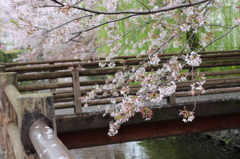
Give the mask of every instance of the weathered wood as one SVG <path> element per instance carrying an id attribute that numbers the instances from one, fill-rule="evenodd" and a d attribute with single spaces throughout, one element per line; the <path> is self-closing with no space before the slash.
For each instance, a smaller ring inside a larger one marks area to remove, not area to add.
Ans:
<path id="1" fill-rule="evenodd" d="M 73 85 L 73 83 L 71 82 L 65 82 L 67 83 L 63 83 L 49 84 L 42 84 L 30 85 L 22 86 L 18 86 L 18 89 L 20 92 L 27 91 L 44 90 L 46 89 L 63 88 L 72 87 Z M 83 86 L 89 86 L 97 84 L 102 85 L 100 84 L 104 84 L 106 83 L 105 80 L 95 80 L 93 81 L 80 81 L 80 85 Z M 52 93 L 56 93 L 54 92 L 56 91 L 52 92 Z"/>
<path id="2" fill-rule="evenodd" d="M 25 62 L 10 63 L 6 63 L 4 64 L 8 67 L 14 66 L 27 65 L 46 64 L 51 63 L 56 63 L 73 62 L 81 62 L 81 60 L 77 59 L 60 59 L 62 60 L 57 60 L 41 61 Z M 224 54 L 222 53 L 230 54 L 235 53 L 235 54 L 240 52 L 240 50 L 225 50 L 223 51 L 212 51 L 204 52 L 200 52 L 198 53 L 202 55 L 202 56 L 206 54 L 216 54 L 218 55 L 219 53 Z M 120 56 L 112 58 L 114 59 L 131 59 L 131 58 L 135 59 L 137 57 L 133 55 L 134 56 Z M 159 55 L 160 57 L 165 56 L 176 56 L 179 54 L 177 53 L 169 53 L 165 54 L 161 54 Z M 105 58 L 104 57 L 100 57 L 100 58 L 97 59 L 99 60 L 105 60 Z M 143 58 L 148 56 L 144 55 L 143 56 L 139 56 Z M 95 59 L 89 59 L 92 60 L 97 60 Z M 185 54 L 187 53 L 182 53 Z"/>
<path id="3" fill-rule="evenodd" d="M 70 132 L 86 130 L 93 129 L 97 129 L 106 127 L 109 128 L 109 121 L 114 119 L 108 115 L 104 117 L 101 115 L 105 112 L 100 113 L 90 113 L 92 114 L 87 113 L 80 115 L 82 116 L 71 114 L 73 115 L 61 116 L 56 116 L 56 118 L 58 133 Z M 203 116 L 213 116 L 217 115 L 226 114 L 240 113 L 239 100 L 235 99 L 231 99 L 230 101 L 203 101 L 197 103 L 197 108 L 195 112 L 196 119 Z M 146 122 L 142 117 L 141 113 L 138 113 L 132 118 L 127 122 L 122 125 L 130 125 L 139 124 L 147 122 L 148 123 L 161 121 L 174 120 L 178 120 L 178 123 L 181 123 L 182 116 L 179 116 L 179 109 L 183 109 L 183 105 L 177 103 L 173 105 L 167 105 L 161 108 L 156 104 L 157 109 L 153 106 L 152 108 L 153 112 L 152 119 Z M 185 105 L 188 110 L 192 110 L 194 106 L 192 102 Z M 196 121 L 194 120 L 193 124 Z"/>
<path id="4" fill-rule="evenodd" d="M 205 90 L 206 92 L 205 91 L 204 95 L 213 94 L 223 93 L 238 92 L 240 91 L 240 87 L 235 87 L 231 88 L 225 88 L 213 89 Z M 87 103 L 88 105 L 88 106 L 110 104 L 111 100 L 109 99 L 103 99 L 99 100 L 95 100 L 84 102 L 81 103 L 83 104 Z M 187 97 L 192 96 L 189 91 L 184 91 L 182 92 L 177 92 L 175 93 L 175 97 Z M 73 106 L 73 104 L 56 104 L 55 103 L 54 108 L 57 109 L 72 108 Z M 115 98 L 116 102 L 117 103 L 121 102 L 123 98 L 124 97 L 117 97 L 119 98 Z M 170 105 L 174 105 L 175 101 L 173 97 L 172 102 L 173 104 Z M 170 104 L 170 100 L 168 103 Z M 168 98 L 167 100 L 169 100 Z"/>
<path id="5" fill-rule="evenodd" d="M 49 79 L 62 78 L 67 77 L 71 77 L 71 72 L 69 71 L 62 71 L 64 72 L 60 72 L 46 73 L 42 73 L 26 74 L 19 75 L 17 76 L 18 80 L 19 81 L 29 81 L 34 80 Z"/>
<path id="6" fill-rule="evenodd" d="M 71 103 L 65 104 L 54 104 L 54 109 L 61 109 L 70 108 L 74 108 L 74 104 L 72 101 Z"/>
<path id="7" fill-rule="evenodd" d="M 233 70 L 229 71 L 222 71 L 208 72 L 204 72 L 205 76 L 213 76 L 224 75 L 239 74 L 240 74 L 240 70 Z M 191 74 L 188 75 L 191 76 Z"/>
<path id="8" fill-rule="evenodd" d="M 4 121 L 2 109 L 0 109 L 0 143 L 3 150 L 4 152 L 5 148 L 4 137 L 4 131 L 3 133 L 4 129 Z"/>
<path id="9" fill-rule="evenodd" d="M 212 89 L 217 89 L 228 88 L 239 87 L 240 85 L 240 83 L 226 83 L 228 84 L 223 84 L 209 85 L 205 85 L 203 86 L 205 90 Z M 191 89 L 190 85 L 186 87 L 181 87 L 177 88 L 176 92 L 177 90 L 177 92 L 188 91 Z"/>
<path id="10" fill-rule="evenodd" d="M 5 65 L 0 64 L 0 72 L 5 72 L 6 68 L 5 69 Z"/>
<path id="11" fill-rule="evenodd" d="M 193 122 L 188 124 L 184 123 L 180 120 L 173 120 L 163 121 L 148 123 L 129 125 L 125 125 L 121 126 L 119 133 L 114 137 L 110 137 L 107 135 L 109 128 L 92 129 L 81 131 L 69 132 L 63 133 L 59 133 L 58 136 L 63 143 L 69 148 L 79 148 L 109 144 L 119 143 L 133 141 L 145 140 L 150 139 L 167 137 L 180 135 L 201 133 L 206 132 L 220 130 L 231 129 L 235 129 L 240 127 L 240 113 L 236 114 L 224 114 L 215 116 L 201 117 L 197 117 Z"/>
<path id="12" fill-rule="evenodd" d="M 39 121 L 34 122 L 29 129 L 29 135 L 30 139 L 32 142 L 38 155 L 40 158 L 49 159 L 75 159 L 75 158 L 70 152 L 63 144 L 56 135 L 50 127 L 44 123 L 38 120 Z"/>
<path id="13" fill-rule="evenodd" d="M 74 93 L 67 93 L 63 94 L 55 95 L 53 96 L 55 101 L 56 98 L 57 99 L 66 98 L 70 97 L 74 97 Z"/>
<path id="14" fill-rule="evenodd" d="M 22 86 L 18 86 L 18 89 L 20 92 L 29 91 L 43 90 L 50 89 L 63 88 L 72 87 L 73 85 L 73 83 L 71 82 L 65 82 L 67 83 L 63 83 L 47 84 L 40 84 L 30 85 Z"/>
<path id="15" fill-rule="evenodd" d="M 12 155 L 7 157 L 10 159 L 10 158 L 17 159 L 35 159 L 37 158 L 36 153 L 34 156 L 34 154 L 26 156 L 26 153 L 25 155 L 24 150 L 21 139 L 21 135 L 20 134 L 17 126 L 16 123 L 12 122 L 14 123 L 10 123 L 7 127 L 7 131 L 11 142 L 11 144 L 13 148 L 14 154 L 10 154 Z"/>
<path id="16" fill-rule="evenodd" d="M 76 114 L 78 114 L 82 113 L 82 105 L 80 97 L 81 97 L 80 85 L 79 76 L 79 69 L 75 69 L 77 68 L 75 66 L 74 69 L 72 71 L 72 77 L 73 87 L 74 103 L 74 110 Z"/>
<path id="17" fill-rule="evenodd" d="M 69 77 L 71 76 L 71 72 L 70 71 L 66 71 L 64 72 L 45 73 L 32 74 L 20 75 L 18 75 L 18 80 L 21 81 L 37 80 L 44 79 L 53 79 L 58 78 Z M 119 71 L 121 71 L 124 69 L 122 68 L 103 68 L 101 69 L 97 69 L 83 70 L 79 70 L 79 75 L 82 76 L 90 76 L 99 75 L 114 74 Z M 239 60 L 230 62 L 229 61 L 225 62 L 222 61 L 213 63 L 211 62 L 204 62 L 199 66 L 196 68 L 205 68 L 214 67 L 233 66 L 238 66 L 240 65 L 240 61 Z M 148 71 L 156 71 L 160 68 L 162 68 L 162 65 L 159 65 L 155 67 L 153 66 L 151 66 L 146 69 Z M 189 69 L 192 67 L 190 66 L 185 66 L 184 69 Z M 132 67 L 130 67 L 126 69 L 131 71 Z"/>
<path id="18" fill-rule="evenodd" d="M 172 104 L 176 104 L 176 96 L 174 92 L 173 94 L 168 97 L 167 98 L 167 103 Z"/>
<path id="19" fill-rule="evenodd" d="M 67 82 L 65 83 L 47 84 L 38 84 L 34 85 L 18 86 L 18 90 L 21 92 L 26 91 L 32 91 L 48 89 L 62 88 L 73 87 L 72 82 Z M 231 71 L 224 71 L 208 72 L 204 72 L 205 76 L 212 76 L 223 75 L 240 74 L 240 70 L 233 70 Z M 80 84 L 82 86 L 89 86 L 93 85 L 98 84 L 98 85 L 105 84 L 105 80 L 96 80 L 92 81 L 81 81 Z M 184 87 L 179 83 L 178 87 Z M 216 79 L 220 82 L 221 81 L 221 77 L 220 79 Z M 233 78 L 229 77 L 228 77 L 229 80 Z M 191 75 L 191 73 L 189 73 L 189 78 Z M 54 91 L 53 93 L 58 93 Z M 215 80 L 213 79 L 208 79 L 211 80 Z M 81 91 L 84 92 L 84 90 Z M 183 83 L 184 85 L 184 82 Z"/>
<path id="20" fill-rule="evenodd" d="M 225 88 L 215 89 L 205 90 L 206 92 L 205 91 L 204 95 L 211 94 L 226 93 L 234 92 L 238 92 L 240 91 L 240 87 L 234 87 L 232 88 Z M 189 92 L 189 91 L 185 92 L 176 92 L 176 97 L 182 97 L 191 96 Z"/>
<path id="21" fill-rule="evenodd" d="M 73 101 L 73 98 L 62 98 L 60 99 L 54 99 L 54 105 L 58 103 L 64 103 L 68 102 L 68 103 Z"/>
<path id="22" fill-rule="evenodd" d="M 50 79 L 50 84 L 53 84 L 57 83 L 57 79 Z M 54 89 L 50 89 L 51 92 L 56 91 L 56 88 L 52 88 Z M 54 65 L 54 63 L 49 63 L 50 65 Z M 51 70 L 50 72 L 55 72 L 55 70 Z"/>
<path id="23" fill-rule="evenodd" d="M 68 66 L 69 67 L 73 64 L 60 64 L 56 65 L 45 65 L 31 66 L 15 67 L 11 68 L 7 68 L 6 71 L 11 72 L 11 71 L 14 72 L 12 71 L 17 72 L 28 72 L 43 71 L 47 71 L 62 70 L 68 70 Z"/>
<path id="24" fill-rule="evenodd" d="M 71 64 L 59 64 L 57 65 L 46 65 L 30 66 L 16 67 L 10 68 L 6 68 L 6 71 L 9 72 L 19 72 L 17 73 L 25 72 L 44 71 L 48 71 L 63 70 L 67 70 L 68 68 L 69 67 L 73 65 Z M 240 55 L 240 54 L 225 54 L 221 55 L 204 55 L 201 57 L 204 62 L 208 61 L 227 60 L 235 59 L 239 57 Z M 124 65 L 138 65 L 142 63 L 142 62 L 146 62 L 146 59 L 139 58 L 137 59 L 124 60 Z M 87 68 L 99 68 L 99 62 L 92 62 L 86 63 L 79 63 L 82 67 Z M 116 65 L 117 66 L 123 66 L 123 62 L 119 60 L 113 60 L 113 61 Z M 161 59 L 161 63 L 165 62 L 171 58 L 162 57 Z M 109 63 L 109 61 L 106 61 L 106 63 Z M 179 60 L 182 61 L 182 59 Z"/>
<path id="25" fill-rule="evenodd" d="M 7 155 L 8 156 L 12 156 L 10 155 L 14 154 L 10 139 L 7 133 L 7 125 L 12 122 L 17 122 L 17 115 L 13 107 L 9 101 L 5 93 L 4 89 L 7 84 L 13 84 L 17 85 L 16 73 L 10 72 L 6 72 L 4 73 L 0 73 L 0 106 L 2 119 L 0 120 L 1 122 L 0 132 L 1 144 L 4 150 L 5 148 Z"/>
<path id="26" fill-rule="evenodd" d="M 72 89 L 67 89 L 69 90 L 64 90 L 56 91 L 50 92 L 54 95 L 63 94 L 68 93 L 72 93 L 73 92 Z"/>

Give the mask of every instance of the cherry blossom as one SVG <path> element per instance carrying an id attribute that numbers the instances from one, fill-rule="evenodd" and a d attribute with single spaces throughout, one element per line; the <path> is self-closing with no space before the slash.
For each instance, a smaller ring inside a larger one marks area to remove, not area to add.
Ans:
<path id="1" fill-rule="evenodd" d="M 231 17 L 236 26 L 218 26 L 225 27 L 228 31 L 224 33 L 220 37 L 216 37 L 215 32 L 211 27 L 209 14 L 214 8 L 218 9 L 224 6 L 224 3 L 217 2 L 213 0 L 165 0 L 160 3 L 156 0 L 131 1 L 129 0 L 106 0 L 102 1 L 86 0 L 21 0 L 8 1 L 0 0 L 2 3 L 1 7 L 3 22 L 10 21 L 3 30 L 13 34 L 19 42 L 19 46 L 27 48 L 27 53 L 19 56 L 19 60 L 51 59 L 64 58 L 77 58 L 84 62 L 97 61 L 101 57 L 106 59 L 99 61 L 99 67 L 115 68 L 117 64 L 112 60 L 116 57 L 122 55 L 134 55 L 137 59 L 141 58 L 142 62 L 134 66 L 125 64 L 124 60 L 119 61 L 122 66 L 122 70 L 112 75 L 108 76 L 104 85 L 96 85 L 81 99 L 85 102 L 101 97 L 109 97 L 110 101 L 105 111 L 104 115 L 110 115 L 113 119 L 109 124 L 109 136 L 113 136 L 117 134 L 122 123 L 126 122 L 137 113 L 141 113 L 145 119 L 150 119 L 152 114 L 152 110 L 144 105 L 145 101 L 159 103 L 164 98 L 170 96 L 175 93 L 177 86 L 175 82 L 186 81 L 189 73 L 183 73 L 184 66 L 189 65 L 193 68 L 199 66 L 202 61 L 198 53 L 222 37 L 230 33 L 232 29 L 237 28 L 240 24 L 239 17 Z M 190 94 L 194 96 L 203 94 L 205 91 L 203 86 L 206 80 L 203 73 L 191 71 L 192 80 Z M 183 121 L 186 122 L 193 121 L 194 117 L 194 111 L 187 111 L 185 107 L 179 114 L 184 116 Z M 176 50 L 180 55 L 162 59 L 161 54 L 169 52 L 169 50 Z M 198 44 L 198 48 L 193 47 L 192 40 L 194 35 L 201 34 Z M 130 94 L 132 86 L 135 81 L 139 83 L 139 89 L 134 94 Z M 114 99 L 115 97 L 123 99 L 121 101 Z M 109 106 L 114 104 L 114 108 Z M 149 68 L 155 68 L 150 71 Z M 204 29 L 204 33 L 200 31 Z M 186 56 L 183 52 L 187 52 Z"/>
<path id="2" fill-rule="evenodd" d="M 196 53 L 198 52 L 192 51 L 189 56 L 189 54 L 188 53 L 185 59 L 185 61 L 186 61 L 188 65 L 193 66 L 199 66 L 200 65 L 202 61 L 200 57 L 201 56 Z"/>
<path id="3" fill-rule="evenodd" d="M 181 113 L 178 115 L 183 115 L 183 120 L 181 120 L 185 123 L 192 122 L 195 118 L 194 113 L 195 112 L 186 110 L 186 106 L 185 105 L 183 110 L 179 110 L 180 112 Z"/>

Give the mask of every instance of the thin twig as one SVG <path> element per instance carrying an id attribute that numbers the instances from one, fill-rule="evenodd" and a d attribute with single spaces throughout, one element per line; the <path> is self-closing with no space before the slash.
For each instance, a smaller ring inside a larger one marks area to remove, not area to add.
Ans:
<path id="1" fill-rule="evenodd" d="M 138 2 L 142 5 L 150 12 L 152 11 L 145 5 L 145 4 L 138 0 L 136 1 Z"/>
<path id="2" fill-rule="evenodd" d="M 70 34 L 77 34 L 85 32 L 92 30 L 93 30 L 100 27 L 101 26 L 111 23 L 123 20 L 134 16 L 138 16 L 134 14 L 132 14 L 127 16 L 126 16 L 122 18 L 117 19 L 108 21 L 100 24 L 98 25 L 96 25 L 90 28 L 80 31 L 72 33 Z"/>
<path id="3" fill-rule="evenodd" d="M 200 4 L 210 1 L 213 1 L 211 0 L 199 0 L 201 1 L 196 1 L 190 4 L 189 3 L 185 3 L 174 6 L 167 7 L 163 8 L 161 8 L 154 10 L 149 11 L 151 12 L 147 11 L 120 11 L 106 12 L 93 10 L 85 8 L 84 8 L 77 6 L 73 6 L 72 8 L 78 9 L 84 11 L 97 14 L 113 15 L 122 14 L 132 14 L 141 15 L 152 14 L 157 13 L 164 12 L 168 11 L 182 8 L 189 7 Z"/>

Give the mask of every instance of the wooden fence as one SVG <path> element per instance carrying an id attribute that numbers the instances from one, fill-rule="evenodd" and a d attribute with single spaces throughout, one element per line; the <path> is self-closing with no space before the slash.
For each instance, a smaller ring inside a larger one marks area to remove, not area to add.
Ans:
<path id="1" fill-rule="evenodd" d="M 79 114 L 82 112 L 81 108 L 86 103 L 90 106 L 95 105 L 107 104 L 111 101 L 108 96 L 99 100 L 95 100 L 87 102 L 82 102 L 78 100 L 88 92 L 92 90 L 94 85 L 96 84 L 100 85 L 105 84 L 106 75 L 113 75 L 118 71 L 123 70 L 123 64 L 130 66 L 126 69 L 132 69 L 132 67 L 140 64 L 146 60 L 144 56 L 137 58 L 134 56 L 121 56 L 119 57 L 115 57 L 114 61 L 118 67 L 114 68 L 99 68 L 99 61 L 90 61 L 85 62 L 77 59 L 65 60 L 42 61 L 36 62 L 6 63 L 6 71 L 8 72 L 12 71 L 17 73 L 17 78 L 19 83 L 18 90 L 21 92 L 31 92 L 40 91 L 51 92 L 53 95 L 55 109 L 74 108 L 75 113 Z M 228 51 L 223 51 L 201 52 L 200 53 L 203 63 L 198 67 L 196 67 L 197 70 L 208 69 L 210 70 L 203 72 L 208 79 L 204 87 L 207 91 L 206 94 L 236 91 L 238 91 L 240 70 L 238 69 L 240 64 L 240 50 L 232 50 Z M 188 90 L 190 90 L 191 80 L 177 83 L 177 91 L 175 94 L 176 97 L 189 96 Z M 167 61 L 172 56 L 178 56 L 178 54 L 173 53 L 171 54 L 164 54 L 160 55 L 161 63 L 156 67 L 148 67 L 146 71 L 155 71 L 162 67 L 162 63 Z M 60 79 L 70 77 L 70 82 L 58 83 L 60 82 L 53 83 L 54 80 Z M 140 85 L 132 85 L 130 94 L 135 94 L 140 87 Z M 103 62 L 110 63 L 103 58 L 98 59 Z M 184 70 L 189 70 L 192 68 L 185 65 Z M 221 67 L 221 71 L 217 71 L 211 68 L 218 68 Z M 121 97 L 119 97 L 115 100 L 120 103 Z M 96 77 L 101 76 L 96 80 L 92 80 L 93 77 Z M 169 98 L 172 103 L 174 103 L 174 98 Z M 69 66 L 74 69 L 69 70 Z M 189 77 L 191 77 L 191 73 L 189 73 Z M 79 70 L 78 67 L 82 67 Z"/>

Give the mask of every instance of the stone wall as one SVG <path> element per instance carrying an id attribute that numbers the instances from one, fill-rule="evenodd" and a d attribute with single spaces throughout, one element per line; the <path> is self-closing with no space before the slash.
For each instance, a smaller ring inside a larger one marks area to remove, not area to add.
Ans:
<path id="1" fill-rule="evenodd" d="M 212 139 L 216 139 L 215 140 L 226 142 L 224 143 L 232 147 L 239 148 L 240 150 L 240 129 L 230 129 L 228 130 L 217 131 L 205 133 L 203 134 L 208 135 L 212 137 Z"/>

